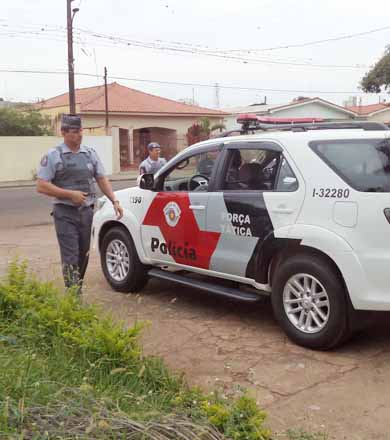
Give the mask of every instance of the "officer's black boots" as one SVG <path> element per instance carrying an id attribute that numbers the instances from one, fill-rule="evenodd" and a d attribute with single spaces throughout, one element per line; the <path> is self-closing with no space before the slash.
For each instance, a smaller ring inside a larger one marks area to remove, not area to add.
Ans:
<path id="1" fill-rule="evenodd" d="M 82 280 L 80 276 L 80 271 L 78 267 L 72 265 L 64 264 L 63 267 L 63 275 L 66 288 L 74 288 L 76 292 L 76 293 L 81 294 L 82 292 Z"/>

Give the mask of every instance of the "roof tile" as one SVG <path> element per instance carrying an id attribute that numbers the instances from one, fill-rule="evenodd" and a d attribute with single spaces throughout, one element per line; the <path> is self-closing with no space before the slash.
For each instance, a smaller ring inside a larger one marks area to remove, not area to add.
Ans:
<path id="1" fill-rule="evenodd" d="M 115 82 L 108 85 L 108 99 L 110 112 L 158 114 L 175 114 L 202 115 L 213 115 L 223 117 L 227 113 L 220 111 L 187 104 L 150 94 L 126 87 Z M 80 107 L 80 112 L 105 112 L 105 104 L 104 85 L 75 90 L 76 98 L 76 102 Z M 60 107 L 68 105 L 70 94 L 66 93 L 46 100 L 36 105 L 39 109 Z"/>
<path id="2" fill-rule="evenodd" d="M 390 108 L 389 104 L 379 103 L 377 104 L 364 105 L 356 106 L 347 106 L 346 108 L 360 115 L 368 115 L 375 112 L 386 109 L 386 108 Z"/>

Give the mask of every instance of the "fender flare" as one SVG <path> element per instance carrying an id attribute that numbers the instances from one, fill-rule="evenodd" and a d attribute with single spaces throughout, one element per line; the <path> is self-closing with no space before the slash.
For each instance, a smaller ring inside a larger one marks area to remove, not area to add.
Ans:
<path id="1" fill-rule="evenodd" d="M 128 232 L 132 239 L 136 248 L 139 258 L 142 263 L 149 263 L 144 251 L 142 244 L 141 237 L 141 226 L 137 220 L 134 214 L 128 209 L 124 209 L 124 213 L 123 217 L 119 221 L 114 215 L 110 214 L 105 216 L 101 219 L 101 223 L 98 232 L 97 241 L 99 252 L 102 238 L 106 231 L 112 227 L 119 226 L 123 228 Z"/>
<path id="2" fill-rule="evenodd" d="M 324 254 L 333 261 L 343 276 L 342 262 L 339 256 L 346 253 L 353 254 L 353 250 L 346 240 L 333 232 L 323 228 L 316 226 L 301 224 L 297 224 L 287 228 L 285 227 L 276 230 L 270 233 L 263 241 L 258 243 L 248 265 L 246 277 L 254 279 L 261 284 L 269 283 L 269 271 L 270 265 L 275 256 L 284 250 L 291 248 L 299 249 L 302 246 L 318 251 Z"/>
<path id="3" fill-rule="evenodd" d="M 300 240 L 299 245 L 320 252 L 331 260 L 341 276 L 352 304 L 355 308 L 359 308 L 361 293 L 363 291 L 369 290 L 369 286 L 366 274 L 362 266 L 358 257 L 349 243 L 341 236 L 334 232 L 324 228 L 317 226 L 301 224 L 296 224 L 291 227 L 288 234 L 289 240 Z"/>

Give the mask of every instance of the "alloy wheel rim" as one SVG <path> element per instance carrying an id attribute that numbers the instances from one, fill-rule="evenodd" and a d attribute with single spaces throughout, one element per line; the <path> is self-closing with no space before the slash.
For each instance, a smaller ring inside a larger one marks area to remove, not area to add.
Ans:
<path id="1" fill-rule="evenodd" d="M 126 245 L 119 239 L 115 239 L 109 243 L 106 253 L 106 264 L 108 272 L 111 278 L 118 282 L 123 281 L 127 276 L 129 272 L 130 268 L 130 258 L 128 250 Z"/>
<path id="2" fill-rule="evenodd" d="M 330 314 L 330 301 L 326 290 L 319 280 L 313 276 L 308 274 L 300 273 L 292 276 L 287 282 L 283 291 L 283 304 L 286 315 L 295 328 L 302 332 L 309 334 L 314 334 L 319 332 L 324 329 L 328 322 Z"/>

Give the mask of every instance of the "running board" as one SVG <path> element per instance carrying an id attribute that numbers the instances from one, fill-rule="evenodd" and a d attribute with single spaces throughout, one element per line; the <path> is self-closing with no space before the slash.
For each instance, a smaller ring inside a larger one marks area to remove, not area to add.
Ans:
<path id="1" fill-rule="evenodd" d="M 168 281 L 172 281 L 188 287 L 195 288 L 221 296 L 232 300 L 248 302 L 254 303 L 262 300 L 262 295 L 269 295 L 268 292 L 259 291 L 259 293 L 243 292 L 238 289 L 217 285 L 206 281 L 190 278 L 179 274 L 166 271 L 154 268 L 148 271 L 148 276 Z"/>

